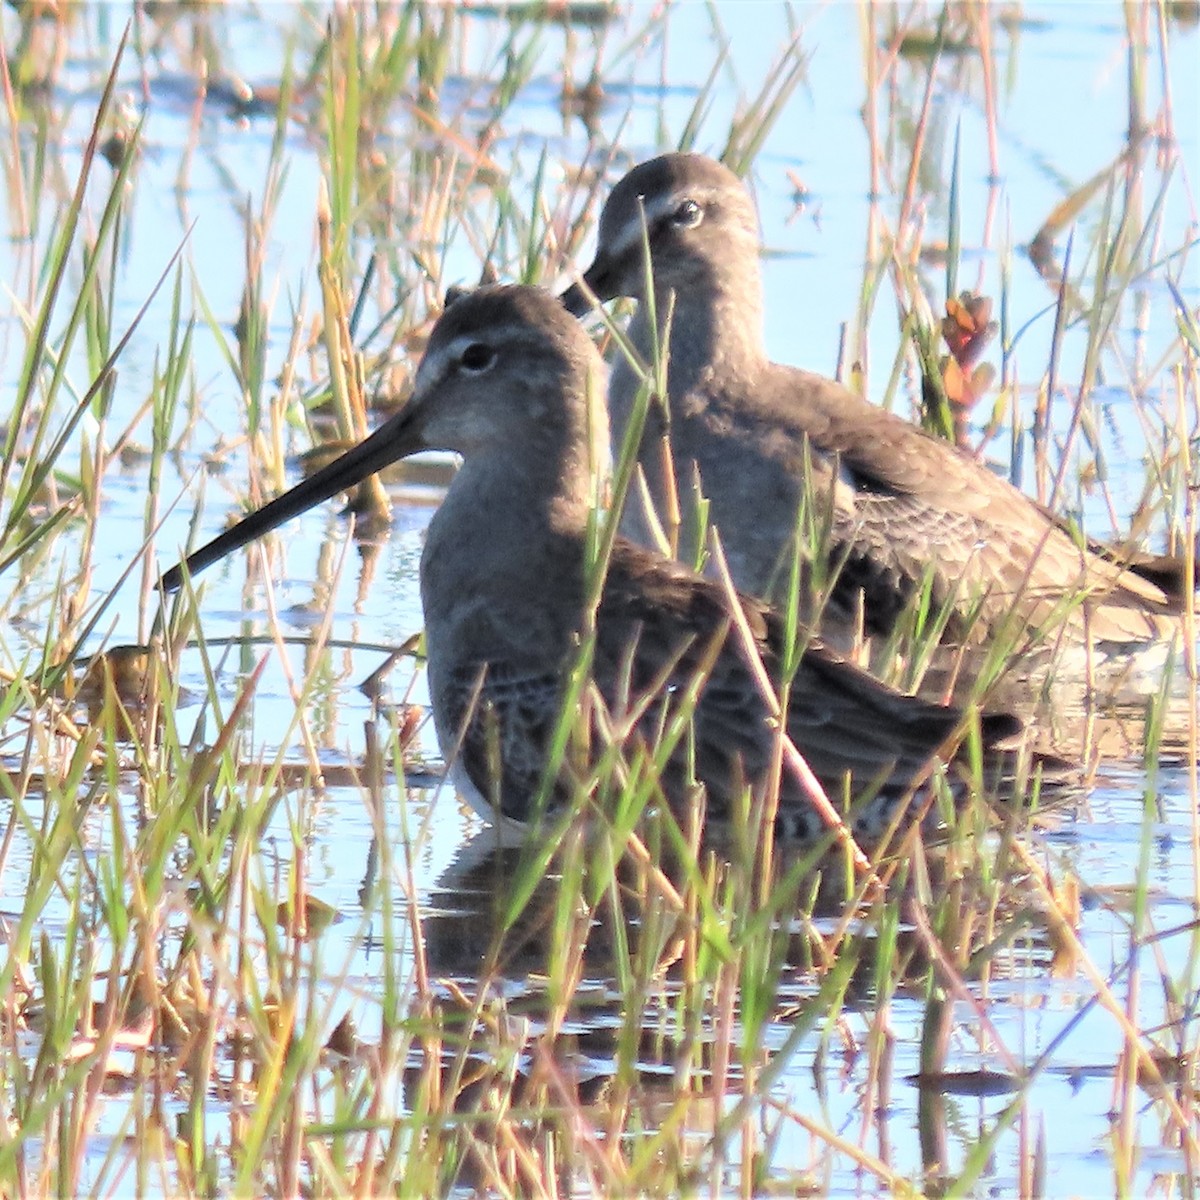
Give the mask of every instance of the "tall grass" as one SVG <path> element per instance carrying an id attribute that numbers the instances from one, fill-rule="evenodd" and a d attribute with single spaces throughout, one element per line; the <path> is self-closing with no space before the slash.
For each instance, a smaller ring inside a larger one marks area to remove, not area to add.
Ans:
<path id="1" fill-rule="evenodd" d="M 551 279 L 584 246 L 603 185 L 591 168 L 650 147 L 609 145 L 569 139 L 508 166 L 525 96 L 550 45 L 577 78 L 612 80 L 671 39 L 670 12 L 635 27 L 555 26 L 550 10 L 508 10 L 486 28 L 462 11 L 421 6 L 338 9 L 327 24 L 298 9 L 263 14 L 141 6 L 119 79 L 153 85 L 168 61 L 193 80 L 180 185 L 205 157 L 245 28 L 276 34 L 284 49 L 277 94 L 260 94 L 261 174 L 206 199 L 234 214 L 242 236 L 219 267 L 236 275 L 241 312 L 218 310 L 209 263 L 168 266 L 150 371 L 126 381 L 124 262 L 145 202 L 143 133 L 112 170 L 95 153 L 117 122 L 112 75 L 77 150 L 69 111 L 84 49 L 117 57 L 111 14 L 35 3 L 4 16 L 7 228 L 21 240 L 5 335 L 12 387 L 0 472 L 4 598 L 0 852 L 5 944 L 0 961 L 0 1187 L 7 1193 L 495 1194 L 500 1195 L 979 1191 L 994 1186 L 1050 1193 L 1055 1131 L 1032 1108 L 1080 1079 L 1080 1104 L 1112 1108 L 1105 1151 L 1114 1194 L 1144 1186 L 1146 1146 L 1194 1193 L 1198 934 L 1189 908 L 1158 902 L 1170 862 L 1190 861 L 1192 895 L 1200 885 L 1194 606 L 1179 659 L 1137 713 L 1091 707 L 1097 756 L 1111 716 L 1146 771 L 1122 888 L 1111 887 L 1066 819 L 1046 837 L 971 805 L 936 846 L 909 830 L 862 875 L 785 853 L 753 812 L 725 846 L 704 841 L 699 811 L 674 820 L 651 803 L 661 759 L 617 745 L 593 764 L 553 836 L 506 851 L 482 829 L 431 887 L 429 865 L 454 804 L 446 784 L 435 808 L 409 708 L 379 698 L 350 761 L 328 744 L 347 690 L 335 605 L 326 605 L 299 659 L 290 654 L 283 597 L 247 567 L 245 638 L 205 638 L 213 606 L 190 594 L 155 628 L 157 567 L 176 552 L 159 537 L 181 455 L 189 480 L 216 434 L 205 425 L 214 372 L 246 418 L 214 456 L 234 460 L 220 508 L 256 503 L 285 485 L 290 450 L 360 436 L 374 406 L 400 400 L 446 286 L 480 277 Z M 1118 333 L 1142 286 L 1177 277 L 1190 251 L 1167 240 L 1182 164 L 1158 172 L 1150 92 L 1181 54 L 1164 7 L 1127 11 L 1130 143 L 1100 184 L 1040 220 L 1053 250 L 1044 313 L 1025 311 L 1008 291 L 1018 239 L 968 227 L 964 208 L 929 203 L 968 187 L 970 147 L 948 157 L 939 95 L 963 88 L 985 114 L 987 171 L 1000 175 L 1001 45 L 1020 56 L 996 10 L 861 8 L 871 211 L 860 311 L 849 315 L 855 384 L 900 406 L 915 362 L 906 342 L 880 381 L 864 348 L 877 322 L 925 332 L 927 373 L 941 367 L 937 331 L 944 304 L 971 286 L 962 246 L 1001 241 L 999 388 L 986 397 L 988 439 L 1023 447 L 1031 393 L 1040 436 L 1015 475 L 1074 516 L 1097 495 L 1117 532 L 1131 519 L 1107 484 L 1111 441 L 1095 386 L 1104 373 L 1129 385 L 1150 444 L 1134 525 L 1170 542 L 1195 580 L 1199 336 L 1186 292 L 1176 293 L 1179 334 L 1158 364 L 1132 363 Z M 713 65 L 689 118 L 663 135 L 727 153 L 765 176 L 802 76 L 806 41 L 794 31 L 726 128 L 713 120 L 732 61 L 715 26 Z M 139 600 L 137 647 L 108 646 L 107 632 L 128 592 L 90 582 L 113 548 L 104 520 L 122 449 L 138 474 L 144 548 L 126 548 Z M 292 296 L 272 274 L 272 245 L 297 162 L 316 154 L 328 204 L 313 187 L 310 284 Z M 360 814 L 369 831 L 358 894 L 337 913 L 321 895 L 322 847 Z M 895 657 L 915 686 L 940 615 L 918 610 Z M 1024 330 L 1034 320 L 1056 324 L 1055 361 L 1030 364 Z M 200 473 L 189 537 L 202 538 L 217 485 Z M 1094 811 L 1121 803 L 1119 764 L 1101 767 Z M 596 518 L 593 582 L 611 545 L 612 516 Z M 572 692 L 587 720 L 603 718 L 581 668 Z M 69 671 L 83 648 L 108 650 L 78 684 Z M 467 75 L 473 38 L 493 47 L 483 70 Z M 937 241 L 945 254 L 933 291 L 923 255 Z M 1189 802 L 1187 835 L 1163 807 L 1182 794 Z M 353 557 L 330 552 L 329 593 Z M 145 390 L 121 416 L 113 401 L 124 386 Z M 1066 342 L 1082 347 L 1075 379 L 1064 375 Z M 134 454 L 144 400 L 150 447 Z M 581 728 L 564 718 L 562 756 Z"/>

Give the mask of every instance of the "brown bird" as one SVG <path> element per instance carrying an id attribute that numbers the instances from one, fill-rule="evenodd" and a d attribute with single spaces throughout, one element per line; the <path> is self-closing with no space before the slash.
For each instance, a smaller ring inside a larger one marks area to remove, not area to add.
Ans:
<path id="1" fill-rule="evenodd" d="M 693 562 L 702 536 L 694 477 L 710 505 L 708 519 L 721 535 L 734 582 L 752 594 L 778 598 L 797 547 L 797 516 L 806 494 L 818 513 L 831 507 L 829 561 L 840 564 L 828 614 L 839 624 L 850 621 L 861 603 L 867 630 L 887 634 L 928 577 L 935 606 L 954 606 L 947 636 L 976 644 L 991 640 L 1003 628 L 1013 635 L 1064 629 L 1075 641 L 1129 645 L 1174 635 L 1181 598 L 1133 571 L 1121 557 L 1081 546 L 1037 504 L 963 452 L 820 375 L 771 362 L 765 351 L 758 226 L 752 201 L 741 181 L 722 164 L 697 154 L 670 153 L 638 165 L 617 184 L 602 209 L 595 261 L 562 299 L 570 311 L 581 316 L 597 301 L 629 296 L 639 302 L 628 332 L 635 351 L 648 363 L 661 340 L 667 363 L 667 403 L 651 405 L 638 455 L 654 511 L 661 518 L 677 491 L 683 518 L 682 557 Z M 609 394 L 614 431 L 620 445 L 643 377 L 619 354 Z M 654 522 L 633 496 L 621 528 L 641 544 L 656 544 Z M 653 283 L 648 295 L 644 258 L 647 245 Z"/>
<path id="2" fill-rule="evenodd" d="M 485 817 L 503 824 L 530 821 L 576 663 L 585 662 L 593 685 L 577 703 L 592 714 L 591 749 L 583 766 L 570 754 L 548 790 L 551 807 L 563 803 L 607 748 L 622 741 L 629 772 L 649 754 L 663 764 L 656 794 L 680 812 L 703 790 L 707 822 L 731 819 L 746 783 L 760 801 L 769 783 L 779 735 L 768 693 L 780 689 L 790 654 L 784 620 L 754 599 L 733 602 L 727 589 L 662 556 L 616 537 L 604 575 L 596 572 L 598 477 L 609 446 L 601 360 L 587 335 L 550 294 L 526 287 L 488 287 L 454 302 L 434 328 L 409 403 L 363 443 L 187 558 L 189 575 L 400 457 L 427 450 L 456 451 L 463 461 L 429 527 L 420 567 L 432 708 L 436 730 L 456 785 Z M 953 754 L 969 721 L 964 713 L 893 691 L 813 640 L 796 654 L 786 717 L 787 736 L 832 797 L 862 799 L 849 825 L 867 840 L 929 800 L 931 775 L 946 775 L 951 796 L 965 795 L 964 770 Z M 776 829 L 786 839 L 809 841 L 825 828 L 800 766 L 785 754 Z M 1013 756 L 1001 744 L 1021 729 L 1006 713 L 981 718 L 980 738 L 989 775 L 1007 779 Z M 185 576 L 182 564 L 163 576 L 164 589 L 177 589 Z"/>

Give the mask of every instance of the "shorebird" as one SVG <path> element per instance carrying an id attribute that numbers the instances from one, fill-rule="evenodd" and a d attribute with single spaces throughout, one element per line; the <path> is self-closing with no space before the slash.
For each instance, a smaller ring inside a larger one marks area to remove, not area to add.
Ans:
<path id="1" fill-rule="evenodd" d="M 657 794 L 678 812 L 694 800 L 702 784 L 706 823 L 731 819 L 747 785 L 762 797 L 781 736 L 767 694 L 779 688 L 789 653 L 784 619 L 758 600 L 735 599 L 732 589 L 617 536 L 600 587 L 593 587 L 599 469 L 609 450 L 602 361 L 587 334 L 551 294 L 527 287 L 485 287 L 458 300 L 438 319 L 406 405 L 364 442 L 186 559 L 188 575 L 396 460 L 425 450 L 455 451 L 463 461 L 430 525 L 419 568 L 434 726 L 456 786 L 482 815 L 500 825 L 530 821 L 574 667 L 585 655 L 592 684 L 580 706 L 597 697 L 590 764 L 569 755 L 548 790 L 552 807 L 562 802 L 604 750 L 623 738 L 628 763 L 644 751 L 664 757 Z M 838 799 L 868 795 L 847 827 L 866 840 L 930 799 L 930 773 L 942 775 L 955 796 L 966 787 L 955 751 L 968 722 L 962 711 L 895 692 L 814 640 L 798 654 L 786 717 L 786 736 L 830 795 Z M 802 768 L 785 754 L 775 829 L 786 840 L 810 841 L 824 829 Z M 1022 727 L 1005 713 L 979 719 L 984 761 L 1003 775 L 1012 757 L 1004 746 Z M 166 591 L 182 585 L 185 563 L 163 576 Z"/>
<path id="2" fill-rule="evenodd" d="M 699 488 L 709 505 L 708 519 L 720 532 L 734 582 L 750 594 L 777 598 L 798 544 L 797 521 L 802 501 L 831 508 L 829 562 L 840 566 L 828 613 L 835 624 L 850 621 L 860 608 L 867 631 L 887 634 L 927 578 L 935 605 L 954 607 L 947 638 L 980 645 L 1005 628 L 1010 636 L 1065 631 L 1074 642 L 1137 644 L 1174 634 L 1181 600 L 1115 557 L 1081 546 L 1051 515 L 969 455 L 820 375 L 771 362 L 765 349 L 759 234 L 754 204 L 741 181 L 722 164 L 699 154 L 670 153 L 639 164 L 614 187 L 602 209 L 595 260 L 562 300 L 577 317 L 618 296 L 639 301 L 627 334 L 644 362 L 661 340 L 665 350 L 668 396 L 649 410 L 638 456 L 653 509 L 660 518 L 677 494 L 685 533 L 680 555 L 695 562 Z M 618 446 L 642 385 L 643 374 L 618 354 L 608 396 Z M 662 541 L 635 494 L 626 510 L 622 530 L 644 545 Z M 648 294 L 645 254 L 648 247 L 652 294 Z"/>

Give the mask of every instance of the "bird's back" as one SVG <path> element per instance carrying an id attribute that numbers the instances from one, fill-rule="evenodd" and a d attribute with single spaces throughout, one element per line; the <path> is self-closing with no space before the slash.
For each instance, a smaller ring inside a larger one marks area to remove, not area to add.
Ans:
<path id="1" fill-rule="evenodd" d="M 855 612 L 860 593 L 869 629 L 886 633 L 928 574 L 932 575 L 934 603 L 979 610 L 975 626 L 951 624 L 951 632 L 974 642 L 993 636 L 1015 610 L 1021 628 L 1052 628 L 1057 623 L 1095 642 L 1136 643 L 1173 634 L 1179 602 L 1154 582 L 1077 542 L 1035 503 L 962 450 L 873 405 L 833 381 L 801 370 L 771 364 L 748 389 L 740 378 L 709 374 L 691 395 L 672 396 L 671 439 L 677 470 L 695 460 L 713 524 L 719 529 L 736 583 L 750 592 L 777 596 L 796 542 L 791 537 L 800 503 L 806 502 L 817 526 L 831 508 L 829 560 L 844 564 L 834 594 L 835 610 Z"/>

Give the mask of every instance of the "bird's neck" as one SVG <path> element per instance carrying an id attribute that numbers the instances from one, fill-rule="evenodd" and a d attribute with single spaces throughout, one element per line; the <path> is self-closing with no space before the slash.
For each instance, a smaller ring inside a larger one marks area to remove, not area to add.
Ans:
<path id="1" fill-rule="evenodd" d="M 649 304 L 641 302 L 630 326 L 630 337 L 643 359 L 650 363 L 656 343 L 668 349 L 668 383 L 671 396 L 682 396 L 708 381 L 718 382 L 722 376 L 749 376 L 767 362 L 763 330 L 762 284 L 756 256 L 739 265 L 735 263 L 707 268 L 693 286 L 674 288 L 657 286 L 653 315 Z M 663 341 L 669 320 L 669 343 Z"/>
<path id="2" fill-rule="evenodd" d="M 628 333 L 641 358 L 652 368 L 655 344 L 667 350 L 667 405 L 650 402 L 637 455 L 652 512 L 648 514 L 644 496 L 635 493 L 624 505 L 621 532 L 641 545 L 658 545 L 659 527 L 670 539 L 679 536 L 678 548 L 685 560 L 691 559 L 706 522 L 695 502 L 693 464 L 705 442 L 707 424 L 714 409 L 731 397 L 753 396 L 755 383 L 769 365 L 764 344 L 762 290 L 756 246 L 734 247 L 727 264 L 707 265 L 687 287 L 658 288 L 652 317 L 650 305 L 640 302 Z M 618 354 L 609 395 L 615 455 L 621 451 L 643 387 L 639 372 Z M 664 457 L 663 435 L 670 429 L 670 457 Z M 673 529 L 672 517 L 677 512 L 682 529 Z M 669 342 L 662 340 L 669 321 Z"/>
<path id="3" fill-rule="evenodd" d="M 562 534 L 585 531 L 589 515 L 601 497 L 605 466 L 581 447 L 570 447 L 558 452 L 544 446 L 510 447 L 506 450 L 465 460 L 440 511 L 449 511 L 457 522 L 460 508 L 477 524 L 501 530 L 513 526 L 552 530 Z"/>
<path id="4" fill-rule="evenodd" d="M 474 595 L 496 597 L 487 621 L 502 624 L 509 616 L 499 610 L 507 599 L 513 602 L 513 619 L 543 607 L 565 626 L 552 640 L 569 635 L 575 596 L 582 605 L 583 578 L 586 567 L 587 529 L 605 483 L 596 481 L 597 462 L 582 445 L 569 444 L 554 448 L 543 442 L 524 446 L 510 445 L 466 458 L 429 527 L 420 570 L 427 622 L 437 621 L 436 614 L 458 607 Z"/>

